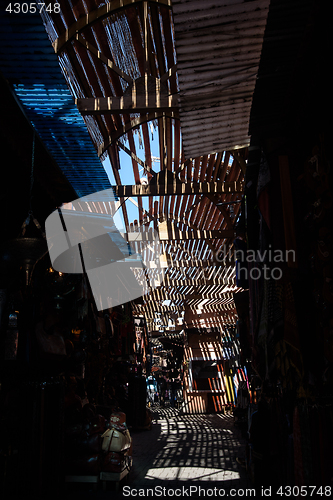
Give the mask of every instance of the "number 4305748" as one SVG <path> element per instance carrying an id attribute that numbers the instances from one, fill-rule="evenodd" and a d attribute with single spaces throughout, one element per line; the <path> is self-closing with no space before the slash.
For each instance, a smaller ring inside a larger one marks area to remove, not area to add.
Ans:
<path id="1" fill-rule="evenodd" d="M 56 2 L 57 3 L 47 3 L 49 4 L 38 2 L 40 3 L 19 3 L 9 3 L 5 9 L 7 12 L 17 14 L 22 13 L 24 14 L 29 13 L 33 14 L 36 13 L 40 13 L 44 10 L 47 12 L 52 13 L 52 12 L 57 14 L 60 13 L 60 4 Z"/>

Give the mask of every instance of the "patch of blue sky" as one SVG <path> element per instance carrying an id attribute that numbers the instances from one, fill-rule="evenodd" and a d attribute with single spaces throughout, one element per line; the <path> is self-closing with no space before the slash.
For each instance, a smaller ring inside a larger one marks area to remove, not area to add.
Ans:
<path id="1" fill-rule="evenodd" d="M 132 159 L 125 151 L 119 149 L 120 169 L 119 174 L 123 185 L 134 185 L 135 182 L 133 170 Z M 140 216 L 138 205 L 138 197 L 133 197 L 134 204 L 129 198 L 125 202 L 129 222 L 133 222 L 135 220 L 139 220 Z M 150 141 L 151 153 L 153 160 L 153 168 L 156 172 L 160 170 L 159 157 L 159 143 L 157 139 Z M 144 148 L 140 147 L 140 141 L 138 133 L 133 133 L 137 158 L 138 157 L 143 161 L 146 161 Z M 116 183 L 109 160 L 107 157 L 103 164 L 104 168 L 108 176 L 111 185 L 116 185 Z M 124 224 L 122 212 L 119 208 L 115 222 L 117 227 Z M 145 211 L 149 211 L 149 197 L 142 197 L 142 204 Z M 138 165 L 139 174 L 140 178 L 145 177 L 145 170 L 139 163 Z M 128 142 L 127 142 L 125 147 L 129 147 Z"/>

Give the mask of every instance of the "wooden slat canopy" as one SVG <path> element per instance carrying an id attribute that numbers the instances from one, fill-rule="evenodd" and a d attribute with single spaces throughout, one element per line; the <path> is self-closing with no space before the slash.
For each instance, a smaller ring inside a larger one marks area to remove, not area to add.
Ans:
<path id="1" fill-rule="evenodd" d="M 244 189 L 244 186 L 242 182 L 189 182 L 185 183 L 178 183 L 163 185 L 136 185 L 130 186 L 124 185 L 114 186 L 115 194 L 120 197 L 151 196 L 168 196 L 177 195 L 212 194 L 237 193 L 242 193 Z"/>
<path id="2" fill-rule="evenodd" d="M 179 116 L 179 102 L 185 103 L 187 97 L 179 86 L 179 67 L 171 0 L 115 0 L 101 5 L 98 0 L 76 1 L 60 0 L 61 16 L 43 11 L 43 20 L 65 77 L 88 128 L 97 153 L 104 162 L 119 203 L 118 211 L 129 239 L 139 246 L 149 232 L 140 235 L 140 225 L 158 232 L 164 258 L 165 279 L 161 287 L 152 290 L 145 296 L 143 305 L 134 304 L 134 313 L 145 315 L 152 331 L 154 316 L 176 314 L 181 320 L 181 312 L 191 310 L 193 315 L 185 314 L 191 324 L 223 326 L 224 321 L 234 322 L 237 318 L 232 296 L 240 290 L 235 284 L 235 268 L 233 258 L 223 263 L 220 255 L 222 250 L 230 248 L 235 237 L 234 225 L 240 212 L 240 204 L 244 187 L 247 152 L 246 148 L 235 150 L 230 146 L 228 150 L 216 149 L 207 134 L 207 126 L 215 128 L 214 117 L 225 116 L 226 130 L 235 126 L 233 122 L 227 123 L 238 104 L 230 92 L 230 101 L 206 114 L 202 111 L 198 125 L 198 109 L 188 110 L 187 127 L 197 124 L 196 132 L 186 139 L 198 144 L 205 138 L 205 144 L 212 144 L 203 156 L 185 157 L 182 141 L 182 131 Z M 196 63 L 196 54 L 188 54 L 193 67 Z M 203 311 L 199 318 L 194 318 L 197 310 Z M 219 16 L 227 6 L 223 4 L 219 9 Z M 187 49 L 182 41 L 181 54 Z M 96 211 L 104 210 L 101 202 Z M 240 124 L 240 128 L 245 130 L 247 124 Z M 246 10 L 252 10 L 249 2 Z"/>

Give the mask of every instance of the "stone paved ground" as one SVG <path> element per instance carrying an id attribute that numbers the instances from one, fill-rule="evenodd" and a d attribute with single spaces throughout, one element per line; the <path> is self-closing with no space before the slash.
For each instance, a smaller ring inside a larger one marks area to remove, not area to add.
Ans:
<path id="1" fill-rule="evenodd" d="M 101 491 L 93 492 L 80 492 L 80 499 L 89 498 L 93 500 L 120 499 L 137 497 L 144 498 L 168 498 L 176 490 L 174 496 L 195 498 L 212 497 L 220 498 L 219 490 L 225 489 L 225 496 L 229 496 L 231 488 L 236 489 L 249 489 L 253 488 L 247 477 L 246 471 L 236 461 L 236 457 L 245 457 L 245 442 L 239 430 L 234 425 L 232 415 L 210 414 L 184 415 L 171 408 L 162 408 L 156 407 L 154 411 L 154 418 L 152 430 L 136 431 L 132 430 L 131 435 L 133 439 L 133 466 L 129 475 L 120 484 L 119 491 L 116 492 L 114 484 L 110 483 L 106 492 Z M 68 498 L 73 498 L 73 492 Z M 241 491 L 239 496 L 244 496 Z"/>

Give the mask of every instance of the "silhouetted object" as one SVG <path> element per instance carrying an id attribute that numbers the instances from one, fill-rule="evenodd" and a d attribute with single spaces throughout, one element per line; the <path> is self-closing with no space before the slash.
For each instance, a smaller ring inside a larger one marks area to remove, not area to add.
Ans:
<path id="1" fill-rule="evenodd" d="M 37 261 L 47 253 L 47 247 L 46 240 L 42 238 L 32 238 L 21 237 L 5 242 L 2 247 L 2 261 L 4 266 L 7 261 L 10 264 L 15 261 L 15 265 L 23 268 L 25 275 L 25 285 L 28 286 L 30 282 L 32 271 Z"/>
<path id="2" fill-rule="evenodd" d="M 132 428 L 142 427 L 145 425 L 146 417 L 146 400 L 147 394 L 146 381 L 143 376 L 132 375 L 129 379 L 128 392 L 128 406 L 127 419 L 128 425 L 134 427 Z"/>
<path id="3" fill-rule="evenodd" d="M 269 473 L 270 469 L 269 456 L 269 443 L 270 421 L 270 413 L 268 405 L 265 400 L 260 400 L 258 403 L 258 410 L 253 413 L 250 428 L 250 442 L 252 445 L 252 453 L 254 468 L 254 480 L 256 488 L 260 488 L 262 486 L 270 486 L 271 482 Z"/>

